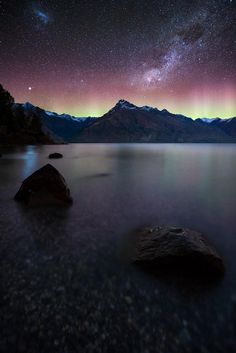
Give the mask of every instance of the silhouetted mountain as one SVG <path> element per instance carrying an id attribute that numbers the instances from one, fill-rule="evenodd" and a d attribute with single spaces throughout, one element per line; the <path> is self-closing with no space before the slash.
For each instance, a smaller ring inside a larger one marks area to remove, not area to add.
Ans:
<path id="1" fill-rule="evenodd" d="M 214 118 L 216 119 L 208 119 L 208 123 L 212 126 L 210 127 L 216 127 L 223 131 L 228 135 L 233 138 L 236 139 L 236 117 L 228 119 L 226 119 Z M 205 121 L 207 120 L 205 119 L 204 119 Z M 203 120 L 202 118 L 201 120 Z"/>
<path id="2" fill-rule="evenodd" d="M 59 114 L 52 112 L 46 111 L 27 102 L 28 103 L 22 104 L 15 104 L 16 108 L 20 107 L 24 110 L 25 116 L 29 116 L 32 114 L 38 116 L 44 126 L 50 133 L 54 138 L 59 139 L 66 142 L 71 142 L 75 141 L 77 136 L 81 131 L 85 127 L 89 126 L 97 118 L 78 118 L 71 116 L 67 114 Z"/>
<path id="3" fill-rule="evenodd" d="M 219 127 L 205 122 L 199 119 L 193 120 L 184 116 L 170 113 L 166 110 L 161 111 L 156 108 L 146 106 L 142 107 L 138 107 L 124 100 L 120 100 L 111 110 L 102 117 L 98 119 L 89 126 L 83 129 L 78 137 L 78 142 L 231 142 L 236 141 L 231 135 Z"/>
<path id="4" fill-rule="evenodd" d="M 236 142 L 236 118 L 228 119 L 211 119 L 205 118 L 193 120 L 182 115 L 176 115 L 169 112 L 165 109 L 161 110 L 147 106 L 139 107 L 124 100 L 120 100 L 113 108 L 100 118 L 79 118 L 64 114 L 60 115 L 52 112 L 46 111 L 29 103 L 21 104 L 15 103 L 13 98 L 0 84 L 0 143 L 17 144 L 39 144 L 73 142 L 200 142 Z"/>
<path id="5" fill-rule="evenodd" d="M 27 116 L 26 117 L 24 109 L 20 106 L 15 105 L 13 97 L 0 85 L 0 144 L 50 144 L 56 142 L 45 127 L 42 122 L 36 114 L 32 113 Z"/>

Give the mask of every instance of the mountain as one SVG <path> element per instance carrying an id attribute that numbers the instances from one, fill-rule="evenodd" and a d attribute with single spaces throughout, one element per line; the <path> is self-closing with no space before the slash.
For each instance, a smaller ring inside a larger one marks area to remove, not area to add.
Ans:
<path id="1" fill-rule="evenodd" d="M 71 116 L 67 114 L 59 114 L 52 112 L 46 111 L 27 102 L 28 103 L 22 104 L 15 104 L 15 109 L 21 108 L 24 112 L 25 116 L 29 116 L 32 114 L 37 115 L 43 125 L 50 133 L 55 138 L 65 142 L 72 142 L 76 141 L 77 136 L 81 131 L 85 127 L 89 126 L 97 118 L 80 118 Z"/>
<path id="2" fill-rule="evenodd" d="M 223 120 L 219 118 L 201 118 L 196 120 L 200 120 L 206 123 L 211 123 L 216 120 Z"/>
<path id="3" fill-rule="evenodd" d="M 236 142 L 236 138 L 220 126 L 202 121 L 201 119 L 193 120 L 182 115 L 176 115 L 171 113 L 166 110 L 160 110 L 148 106 L 138 107 L 124 100 L 120 100 L 110 111 L 82 130 L 78 137 L 78 142 L 200 142 Z"/>
<path id="4" fill-rule="evenodd" d="M 228 119 L 222 119 L 218 118 L 214 119 L 208 119 L 208 123 L 212 126 L 210 127 L 216 127 L 223 131 L 228 135 L 234 139 L 236 139 L 236 117 Z"/>
<path id="5" fill-rule="evenodd" d="M 0 144 L 51 144 L 56 142 L 56 141 L 44 125 L 40 119 L 36 114 L 32 113 L 26 116 L 23 108 L 14 104 L 14 99 L 7 90 L 6 91 L 0 84 Z"/>
<path id="6" fill-rule="evenodd" d="M 124 100 L 119 100 L 115 106 L 100 118 L 80 118 L 71 116 L 67 114 L 60 115 L 56 113 L 47 111 L 35 106 L 30 103 L 20 104 L 14 102 L 14 98 L 0 85 L 0 143 L 5 144 L 43 144 L 73 142 L 113 142 L 117 143 L 122 142 L 223 142 L 236 142 L 236 118 L 226 119 L 211 119 L 205 118 L 193 120 L 182 115 L 176 115 L 169 112 L 165 109 L 161 110 L 147 106 L 139 107 Z"/>
<path id="7" fill-rule="evenodd" d="M 59 114 L 47 111 L 35 106 L 28 102 L 23 104 L 15 103 L 14 99 L 8 91 L 6 91 L 0 84 L 0 144 L 49 144 L 71 142 L 76 141 L 77 137 L 83 128 L 89 126 L 97 118 L 78 118 L 65 114 L 59 115 Z"/>

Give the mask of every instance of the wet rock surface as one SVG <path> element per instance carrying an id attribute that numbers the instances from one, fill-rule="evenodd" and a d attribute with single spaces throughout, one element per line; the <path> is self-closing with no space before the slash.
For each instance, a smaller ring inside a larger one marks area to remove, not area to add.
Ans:
<path id="1" fill-rule="evenodd" d="M 60 153 L 53 153 L 49 154 L 48 158 L 51 159 L 58 159 L 63 158 L 63 155 Z"/>
<path id="2" fill-rule="evenodd" d="M 224 274 L 224 265 L 223 261 L 214 248 L 210 245 L 208 243 L 203 235 L 193 230 L 182 228 L 167 226 L 160 226 L 156 227 L 146 227 L 139 231 L 138 236 L 139 237 L 136 254 L 134 257 L 134 262 L 158 274 L 168 273 L 190 275 L 219 277 Z"/>
<path id="3" fill-rule="evenodd" d="M 219 301 L 214 294 L 211 298 L 211 308 L 206 295 L 196 295 L 198 288 L 195 284 L 192 289 L 176 290 L 175 284 L 164 285 L 153 278 L 146 277 L 132 266 L 124 266 L 116 256 L 117 249 L 114 240 L 111 236 L 113 228 L 105 230 L 97 223 L 95 228 L 91 226 L 85 231 L 80 232 L 80 238 L 73 234 L 75 227 L 74 222 L 64 225 L 67 218 L 61 208 L 49 211 L 33 209 L 25 215 L 23 221 L 16 217 L 16 224 L 23 227 L 21 233 L 15 232 L 15 225 L 9 223 L 7 227 L 7 237 L 0 237 L 1 271 L 0 289 L 1 293 L 0 306 L 1 318 L 0 351 L 4 353 L 14 352 L 57 353 L 76 353 L 80 352 L 91 353 L 132 353 L 155 352 L 172 353 L 188 353 L 197 352 L 204 353 L 221 352 L 222 348 L 228 347 L 227 352 L 231 352 L 233 342 L 228 341 L 226 336 L 233 337 L 232 319 L 222 317 L 222 309 L 218 309 Z M 231 316 L 236 303 L 236 298 L 228 296 L 228 300 L 221 303 Z M 216 340 L 215 335 L 220 330 L 224 338 Z M 210 314 L 214 321 L 208 321 Z"/>
<path id="4" fill-rule="evenodd" d="M 58 204 L 67 205 L 72 203 L 72 199 L 70 195 L 70 191 L 66 184 L 65 180 L 58 170 L 51 165 L 47 164 L 35 172 L 30 176 L 24 180 L 19 190 L 14 197 L 16 201 L 18 201 L 30 206 L 49 204 Z"/>

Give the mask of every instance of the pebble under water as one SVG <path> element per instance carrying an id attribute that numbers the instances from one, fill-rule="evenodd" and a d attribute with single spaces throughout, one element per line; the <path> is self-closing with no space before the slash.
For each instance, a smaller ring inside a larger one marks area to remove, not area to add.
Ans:
<path id="1" fill-rule="evenodd" d="M 235 257 L 236 235 L 236 187 L 236 145 L 174 144 L 73 144 L 56 146 L 1 147 L 0 171 L 0 353 L 49 353 L 99 352 L 108 353 L 173 353 L 186 352 L 213 353 L 234 352 L 236 347 L 235 313 L 236 305 L 236 261 Z M 159 278 L 143 272 L 130 262 L 132 242 L 129 236 L 137 227 L 167 224 L 191 228 L 203 233 L 216 248 L 225 260 L 226 270 L 224 278 L 220 282 L 205 284 L 193 279 Z M 48 155 L 56 151 L 64 155 L 63 159 L 49 161 L 65 178 L 74 201 L 70 208 L 57 207 L 26 208 L 12 200 L 23 180 L 33 172 L 49 162 Z"/>

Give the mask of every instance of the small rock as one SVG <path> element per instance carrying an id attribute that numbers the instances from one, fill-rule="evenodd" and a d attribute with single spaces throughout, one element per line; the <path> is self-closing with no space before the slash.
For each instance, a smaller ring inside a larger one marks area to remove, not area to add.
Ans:
<path id="1" fill-rule="evenodd" d="M 48 158 L 52 159 L 56 159 L 63 158 L 63 155 L 59 153 L 53 153 L 49 154 Z"/>

